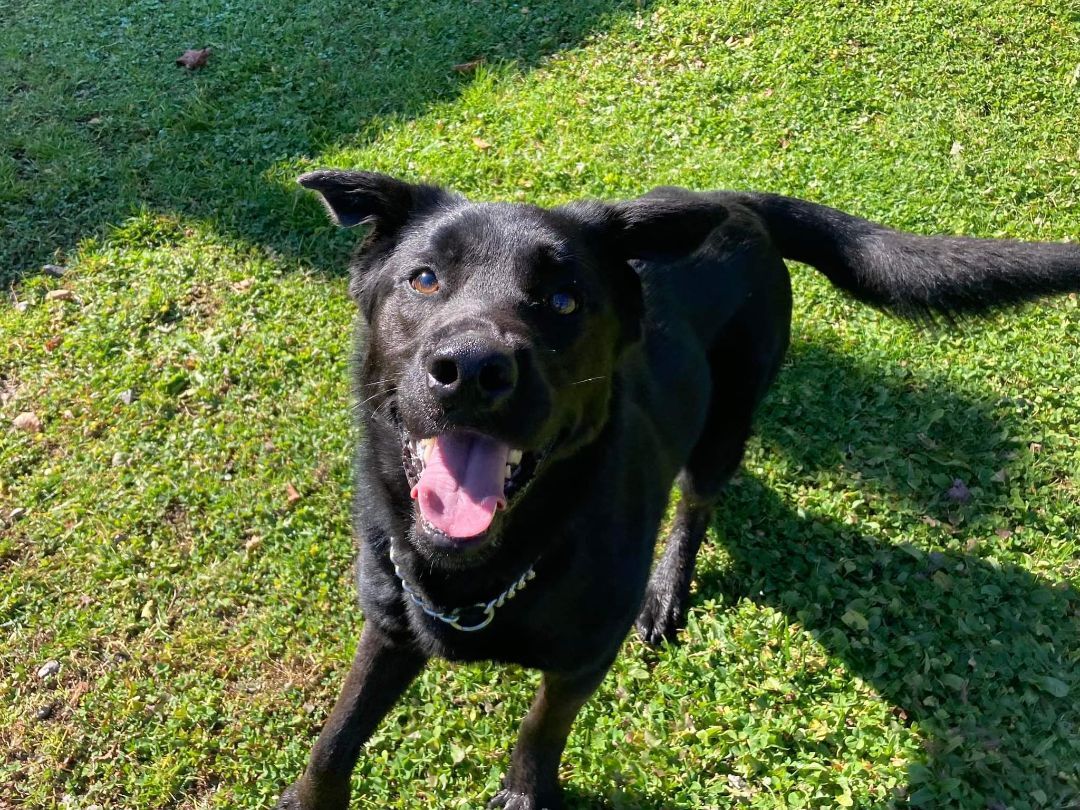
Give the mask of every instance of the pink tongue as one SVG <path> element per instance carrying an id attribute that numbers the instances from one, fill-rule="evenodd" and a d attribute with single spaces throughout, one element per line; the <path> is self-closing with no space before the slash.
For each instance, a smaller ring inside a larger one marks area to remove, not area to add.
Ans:
<path id="1" fill-rule="evenodd" d="M 487 437 L 462 433 L 449 433 L 436 436 L 419 482 L 412 489 L 411 496 L 418 501 L 421 513 L 428 522 L 448 536 L 456 538 L 467 538 L 483 533 L 490 525 L 497 507 L 505 505 L 504 487 L 505 471 L 510 447 Z"/>

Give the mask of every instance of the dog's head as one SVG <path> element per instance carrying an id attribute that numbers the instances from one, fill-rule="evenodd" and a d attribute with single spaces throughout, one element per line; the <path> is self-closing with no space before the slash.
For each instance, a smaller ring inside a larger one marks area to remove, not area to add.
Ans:
<path id="1" fill-rule="evenodd" d="M 390 424 L 400 437 L 404 472 L 414 504 L 414 543 L 424 555 L 458 565 L 483 558 L 516 505 L 549 466 L 593 441 L 605 425 L 621 355 L 640 339 L 644 309 L 641 283 L 631 261 L 691 250 L 717 222 L 717 215 L 662 196 L 619 204 L 579 203 L 550 210 L 522 204 L 476 204 L 441 189 L 365 172 L 318 171 L 300 177 L 300 184 L 321 194 L 332 219 L 344 226 L 371 226 L 351 271 L 350 291 L 362 311 L 367 326 L 360 366 L 359 392 L 369 429 Z"/>

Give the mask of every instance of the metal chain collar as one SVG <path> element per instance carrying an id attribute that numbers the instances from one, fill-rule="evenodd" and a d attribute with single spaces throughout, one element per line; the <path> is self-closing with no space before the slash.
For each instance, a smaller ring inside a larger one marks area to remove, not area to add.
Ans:
<path id="1" fill-rule="evenodd" d="M 489 602 L 479 602 L 463 608 L 456 608 L 446 613 L 440 611 L 429 603 L 410 586 L 394 555 L 393 542 L 391 542 L 389 556 L 395 572 L 405 593 L 425 614 L 442 622 L 459 631 L 470 632 L 481 630 L 490 624 L 494 617 L 495 611 L 519 593 L 536 575 L 532 565 L 503 592 Z M 480 620 L 473 624 L 461 624 L 463 614 L 470 611 L 479 611 Z"/>

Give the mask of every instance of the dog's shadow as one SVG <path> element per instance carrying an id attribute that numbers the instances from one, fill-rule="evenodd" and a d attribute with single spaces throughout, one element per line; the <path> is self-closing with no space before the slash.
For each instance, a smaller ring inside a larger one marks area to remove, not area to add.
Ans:
<path id="1" fill-rule="evenodd" d="M 1050 517 L 1028 509 L 1023 497 L 1031 455 L 1022 439 L 1024 402 L 989 403 L 894 369 L 866 368 L 825 348 L 804 346 L 796 350 L 760 418 L 758 458 L 790 466 L 794 476 L 827 487 L 848 492 L 850 508 L 842 517 L 796 506 L 746 471 L 731 484 L 713 526 L 731 561 L 718 565 L 703 561 L 695 603 L 711 598 L 730 603 L 745 598 L 769 605 L 812 633 L 825 649 L 890 703 L 897 723 L 916 724 L 925 754 L 908 765 L 908 785 L 887 802 L 907 801 L 916 806 L 1028 807 L 1033 784 L 1044 793 L 1048 807 L 1067 807 L 1080 800 L 1080 734 L 1076 698 L 1080 691 L 1080 597 L 1074 590 L 993 558 L 981 548 L 1011 544 L 1018 554 Z M 901 539 L 912 526 L 941 551 L 929 553 Z"/>
<path id="2" fill-rule="evenodd" d="M 605 798 L 578 789 L 571 785 L 565 787 L 564 796 L 568 810 L 693 810 L 689 805 L 673 804 L 669 799 L 652 796 L 644 796 L 628 789 L 618 791 L 612 796 Z"/>

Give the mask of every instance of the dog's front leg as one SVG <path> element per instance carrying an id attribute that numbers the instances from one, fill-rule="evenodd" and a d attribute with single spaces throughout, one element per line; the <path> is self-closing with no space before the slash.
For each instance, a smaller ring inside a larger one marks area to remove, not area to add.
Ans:
<path id="1" fill-rule="evenodd" d="M 503 788 L 491 801 L 487 807 L 511 810 L 560 810 L 563 806 L 561 789 L 558 779 L 558 768 L 571 726 L 580 709 L 600 684 L 611 664 L 575 673 L 545 672 L 540 689 L 523 723 L 512 755 L 510 768 L 503 782 Z"/>
<path id="2" fill-rule="evenodd" d="M 427 657 L 414 649 L 396 644 L 370 623 L 364 627 L 355 657 L 341 693 L 313 748 L 303 776 L 285 791 L 278 803 L 278 810 L 345 810 L 349 802 L 351 774 L 362 746 L 372 734 L 377 725 L 425 665 Z"/>

